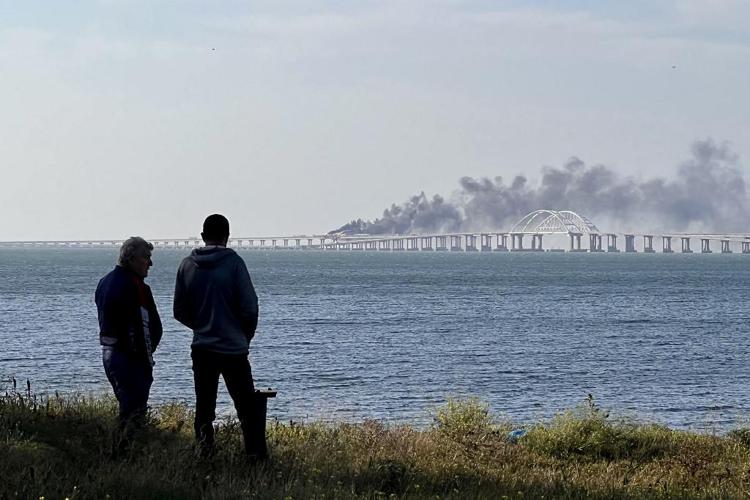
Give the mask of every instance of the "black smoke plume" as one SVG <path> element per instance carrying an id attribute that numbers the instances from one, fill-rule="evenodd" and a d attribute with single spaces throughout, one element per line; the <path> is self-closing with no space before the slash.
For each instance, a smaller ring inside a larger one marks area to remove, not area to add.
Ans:
<path id="1" fill-rule="evenodd" d="M 540 182 L 532 186 L 525 176 L 518 175 L 507 185 L 501 176 L 493 179 L 462 177 L 450 203 L 437 194 L 430 200 L 424 193 L 414 196 L 406 202 L 386 209 L 381 217 L 373 221 L 355 220 L 331 232 L 370 234 L 410 234 L 461 231 L 507 231 L 523 216 L 535 209 L 572 210 L 591 219 L 602 230 L 618 231 L 631 230 L 660 231 L 749 232 L 750 201 L 738 159 L 726 143 L 718 144 L 709 139 L 695 142 L 691 147 L 692 157 L 678 166 L 676 175 L 673 179 L 656 178 L 644 180 L 622 176 L 604 165 L 589 166 L 574 156 L 561 167 L 543 167 Z"/>

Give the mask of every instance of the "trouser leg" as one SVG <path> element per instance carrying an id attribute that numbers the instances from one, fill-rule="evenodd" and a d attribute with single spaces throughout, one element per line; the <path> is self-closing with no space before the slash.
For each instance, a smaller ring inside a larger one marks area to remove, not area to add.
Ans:
<path id="1" fill-rule="evenodd" d="M 128 443 L 132 443 L 135 433 L 145 425 L 148 406 L 148 399 L 153 379 L 151 366 L 143 362 L 139 362 L 133 365 L 129 371 L 130 382 L 129 386 L 127 407 L 121 416 L 123 424 L 123 432 L 124 438 Z"/>
<path id="2" fill-rule="evenodd" d="M 192 357 L 196 398 L 195 429 L 196 439 L 201 443 L 207 446 L 212 446 L 214 441 L 214 432 L 213 423 L 216 417 L 215 412 L 219 377 L 220 373 L 219 361 L 213 353 L 197 350 L 192 351 Z"/>
<path id="3" fill-rule="evenodd" d="M 119 425 L 118 448 L 125 448 L 132 442 L 135 432 L 144 424 L 147 411 L 148 398 L 153 380 L 151 366 L 144 361 L 111 348 L 103 348 L 103 363 L 105 371 L 119 404 Z"/>
<path id="4" fill-rule="evenodd" d="M 265 401 L 256 397 L 253 384 L 251 367 L 246 355 L 239 356 L 228 356 L 222 366 L 222 373 L 229 392 L 233 400 L 241 425 L 246 453 L 254 457 L 263 458 L 267 457 L 267 451 L 265 435 Z"/>

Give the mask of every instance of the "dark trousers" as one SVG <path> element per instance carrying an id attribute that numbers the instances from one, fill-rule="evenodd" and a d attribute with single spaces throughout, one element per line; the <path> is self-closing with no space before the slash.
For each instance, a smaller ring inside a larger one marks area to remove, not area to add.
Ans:
<path id="1" fill-rule="evenodd" d="M 265 427 L 265 411 L 262 411 L 255 395 L 251 367 L 246 354 L 240 355 L 221 354 L 193 348 L 192 356 L 196 398 L 195 429 L 197 440 L 207 445 L 213 445 L 213 423 L 216 417 L 215 413 L 219 376 L 223 376 L 226 386 L 233 401 L 243 433 L 246 451 L 251 454 L 262 456 L 266 455 L 264 431 Z M 259 436 L 258 429 L 262 426 L 263 434 Z M 264 404 L 262 410 L 266 410 Z"/>
<path id="2" fill-rule="evenodd" d="M 105 372 L 119 404 L 119 419 L 120 431 L 123 432 L 122 439 L 127 442 L 131 440 L 135 429 L 141 425 L 145 419 L 150 388 L 153 381 L 152 368 L 146 360 L 142 360 L 112 347 L 104 346 L 102 356 Z"/>

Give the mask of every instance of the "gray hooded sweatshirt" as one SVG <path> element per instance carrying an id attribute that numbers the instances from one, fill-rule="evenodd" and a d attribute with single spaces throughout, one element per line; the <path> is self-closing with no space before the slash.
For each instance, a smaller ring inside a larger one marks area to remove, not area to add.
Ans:
<path id="1" fill-rule="evenodd" d="M 177 273 L 174 300 L 174 318 L 194 331 L 192 347 L 222 354 L 247 354 L 250 341 L 256 329 L 258 317 L 258 300 L 249 274 L 244 261 L 234 250 L 218 246 L 209 246 L 196 249 L 181 262 Z"/>

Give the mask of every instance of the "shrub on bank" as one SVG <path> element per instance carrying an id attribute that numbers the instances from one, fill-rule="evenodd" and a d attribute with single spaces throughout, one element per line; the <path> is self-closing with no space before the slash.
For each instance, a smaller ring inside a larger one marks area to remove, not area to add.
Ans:
<path id="1" fill-rule="evenodd" d="M 549 425 L 535 425 L 525 437 L 525 444 L 536 451 L 563 459 L 592 460 L 617 460 L 628 459 L 642 462 L 665 456 L 675 451 L 675 444 L 679 434 L 665 426 L 650 424 L 638 424 L 625 420 L 610 420 L 609 413 L 600 409 L 595 403 L 593 398 L 590 394 L 583 406 L 556 416 Z"/>
<path id="2" fill-rule="evenodd" d="M 556 417 L 549 423 L 532 425 L 523 437 L 509 440 L 510 423 L 495 420 L 486 404 L 476 400 L 450 400 L 436 411 L 432 427 L 389 426 L 377 421 L 328 425 L 317 423 L 269 423 L 268 434 L 271 460 L 258 466 L 247 462 L 242 452 L 241 433 L 236 420 L 222 420 L 217 431 L 218 452 L 211 460 L 200 459 L 192 443 L 192 412 L 183 404 L 165 404 L 152 412 L 148 426 L 128 457 L 113 458 L 111 454 L 116 408 L 113 399 L 76 396 L 41 398 L 26 394 L 11 393 L 0 399 L 0 456 L 3 464 L 0 497 L 40 498 L 240 498 L 453 498 L 552 497 L 556 498 L 709 497 L 739 497 L 750 489 L 750 430 L 738 430 L 722 437 L 674 431 L 662 426 L 613 421 L 590 400 L 583 407 Z"/>

